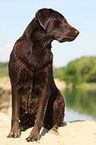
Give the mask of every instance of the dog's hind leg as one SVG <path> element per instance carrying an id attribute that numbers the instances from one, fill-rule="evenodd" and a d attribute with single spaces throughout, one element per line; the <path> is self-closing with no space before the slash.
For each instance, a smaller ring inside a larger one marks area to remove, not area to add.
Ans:
<path id="1" fill-rule="evenodd" d="M 53 107 L 53 129 L 52 127 L 53 133 L 54 131 L 57 135 L 58 131 L 57 132 L 58 127 L 59 127 L 63 124 L 65 112 L 65 104 L 64 99 L 62 95 L 58 89 L 56 99 L 54 102 Z"/>
<path id="2" fill-rule="evenodd" d="M 64 118 L 65 104 L 64 99 L 62 95 L 59 90 L 55 87 L 54 91 L 52 91 L 50 96 L 47 109 L 44 121 L 44 127 L 48 129 L 48 130 L 51 129 L 50 131 L 51 131 L 57 134 L 57 131 L 58 127 L 62 125 L 63 123 Z"/>

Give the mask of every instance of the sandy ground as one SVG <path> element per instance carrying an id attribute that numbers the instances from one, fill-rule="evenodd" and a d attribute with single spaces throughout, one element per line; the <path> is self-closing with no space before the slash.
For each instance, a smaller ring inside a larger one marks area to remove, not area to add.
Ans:
<path id="1" fill-rule="evenodd" d="M 0 145 L 40 145 L 38 144 L 43 145 L 96 145 L 96 122 L 81 121 L 67 122 L 66 121 L 66 126 L 63 126 L 58 129 L 59 134 L 57 135 L 53 134 L 52 132 L 48 132 L 46 129 L 42 129 L 41 135 L 40 136 L 40 140 L 37 142 L 26 142 L 25 138 L 27 138 L 28 137 L 30 133 L 32 128 L 29 129 L 21 133 L 21 137 L 16 139 L 11 138 L 7 138 L 7 136 L 10 130 L 10 116 L 5 115 L 4 113 L 0 113 Z"/>
<path id="2" fill-rule="evenodd" d="M 9 77 L 2 77 L 4 78 L 0 78 L 0 88 L 3 88 L 5 90 L 10 90 L 11 89 Z"/>

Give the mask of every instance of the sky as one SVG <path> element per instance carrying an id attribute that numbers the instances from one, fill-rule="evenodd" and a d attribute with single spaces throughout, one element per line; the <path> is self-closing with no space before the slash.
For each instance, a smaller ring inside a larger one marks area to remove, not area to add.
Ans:
<path id="1" fill-rule="evenodd" d="M 4 62 L 9 60 L 12 49 L 16 41 L 23 33 L 25 29 L 33 18 L 35 17 L 35 14 L 39 9 L 44 8 L 51 8 L 58 11 L 59 12 L 66 18 L 69 24 L 79 30 L 80 34 L 78 36 L 74 41 L 70 42 L 58 43 L 60 42 L 54 41 L 52 43 L 53 61 L 54 66 L 57 67 L 61 67 L 65 66 L 71 61 L 75 59 L 79 58 L 83 56 L 96 56 L 96 0 L 33 0 L 17 0 L 15 1 L 11 0 L 5 1 L 7 0 L 4 0 L 0 2 L 0 61 Z"/>

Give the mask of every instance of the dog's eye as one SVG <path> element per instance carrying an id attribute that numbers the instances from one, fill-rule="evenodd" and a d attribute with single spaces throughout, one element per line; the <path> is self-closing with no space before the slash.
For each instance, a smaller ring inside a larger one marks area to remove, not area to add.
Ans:
<path id="1" fill-rule="evenodd" d="M 62 22 L 65 20 L 62 18 L 58 18 L 59 21 Z"/>
<path id="2" fill-rule="evenodd" d="M 67 23 L 67 20 L 64 18 L 59 18 L 57 19 L 61 22 Z"/>

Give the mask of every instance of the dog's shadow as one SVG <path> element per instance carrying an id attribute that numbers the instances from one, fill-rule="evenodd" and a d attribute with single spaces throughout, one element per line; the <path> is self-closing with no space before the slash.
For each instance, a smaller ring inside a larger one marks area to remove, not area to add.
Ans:
<path id="1" fill-rule="evenodd" d="M 45 128 L 44 127 L 41 131 L 39 138 L 40 140 L 41 138 L 41 137 L 45 135 L 45 134 L 49 132 L 50 131 Z"/>
<path id="2" fill-rule="evenodd" d="M 67 126 L 68 123 L 80 122 L 84 122 L 86 120 L 73 120 L 75 121 L 71 121 L 63 122 L 63 123 L 61 127 Z M 46 133 L 51 132 L 45 128 L 43 128 L 40 135 L 40 140 L 41 138 L 41 137 L 45 135 Z"/>
<path id="3" fill-rule="evenodd" d="M 49 130 L 48 130 L 45 128 L 44 127 L 41 131 L 41 133 L 39 137 L 40 137 L 41 140 L 41 137 L 45 135 L 47 133 L 51 131 Z M 68 123 L 64 122 L 61 127 L 63 127 L 67 125 L 67 124 Z M 58 131 L 55 133 L 53 130 L 52 132 L 55 134 L 59 134 L 57 133 Z"/>

